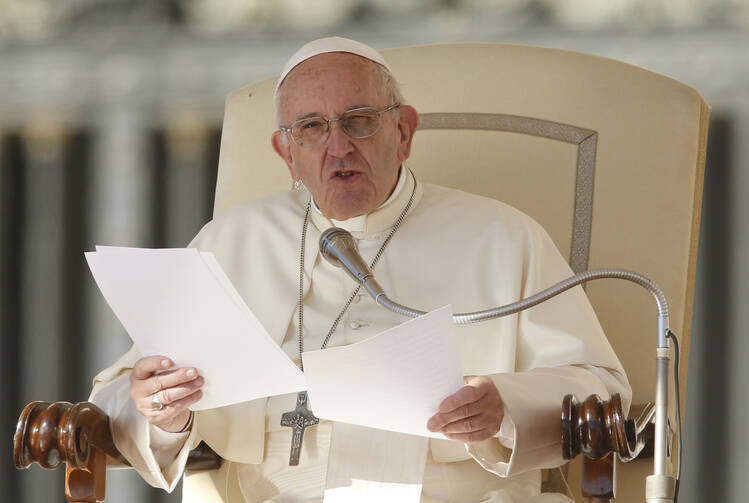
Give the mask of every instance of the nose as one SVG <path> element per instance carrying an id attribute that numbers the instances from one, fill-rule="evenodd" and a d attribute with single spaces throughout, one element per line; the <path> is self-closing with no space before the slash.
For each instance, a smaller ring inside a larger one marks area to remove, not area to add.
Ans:
<path id="1" fill-rule="evenodd" d="M 329 125 L 330 129 L 329 133 L 329 137 L 327 141 L 327 151 L 332 157 L 343 158 L 354 150 L 352 140 L 344 131 L 340 120 L 332 120 Z"/>

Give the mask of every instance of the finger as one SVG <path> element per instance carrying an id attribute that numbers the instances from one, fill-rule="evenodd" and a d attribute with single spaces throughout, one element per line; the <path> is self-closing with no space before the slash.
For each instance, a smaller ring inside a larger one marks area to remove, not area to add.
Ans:
<path id="1" fill-rule="evenodd" d="M 203 395 L 202 390 L 196 390 L 195 392 L 166 406 L 162 409 L 156 410 L 149 410 L 144 414 L 149 422 L 163 429 L 168 430 L 176 418 L 188 407 L 201 399 Z"/>
<path id="2" fill-rule="evenodd" d="M 492 434 L 496 433 L 499 429 L 501 422 L 495 415 L 489 414 L 479 414 L 448 423 L 438 430 L 444 434 L 451 433 L 467 433 L 474 432 L 486 429 L 487 430 L 492 431 Z"/>
<path id="3" fill-rule="evenodd" d="M 159 370 L 164 370 L 169 368 L 174 364 L 168 358 L 161 356 L 151 356 L 139 359 L 134 365 L 132 371 L 132 376 L 136 379 L 140 379 L 140 380 L 149 378 L 153 373 Z"/>
<path id="4" fill-rule="evenodd" d="M 476 415 L 481 412 L 477 403 L 464 405 L 447 413 L 440 413 L 436 414 L 429 419 L 427 426 L 431 431 L 439 431 L 446 425 L 452 422 Z"/>
<path id="5" fill-rule="evenodd" d="M 203 396 L 202 390 L 198 389 L 192 393 L 171 404 L 173 406 L 177 408 L 185 408 L 201 399 Z"/>
<path id="6" fill-rule="evenodd" d="M 204 379 L 199 376 L 186 383 L 171 387 L 163 388 L 155 394 L 163 405 L 167 405 L 176 402 L 200 389 L 204 383 Z M 148 403 L 150 405 L 153 395 L 148 395 L 145 399 Z"/>
<path id="7" fill-rule="evenodd" d="M 130 395 L 137 407 L 142 412 L 151 407 L 151 400 L 153 395 L 165 389 L 177 386 L 188 386 L 193 390 L 201 387 L 204 383 L 201 377 L 201 381 L 193 382 L 199 377 L 195 368 L 183 368 L 162 372 L 164 373 L 155 374 L 149 378 L 140 380 L 131 378 L 130 383 Z M 160 395 L 159 397 L 162 403 L 166 403 Z"/>
<path id="8" fill-rule="evenodd" d="M 490 398 L 485 395 L 482 398 L 475 402 L 465 404 L 448 412 L 440 412 L 436 414 L 428 421 L 427 426 L 431 431 L 440 431 L 447 424 L 491 411 L 496 410 L 500 405 L 493 403 Z"/>
<path id="9" fill-rule="evenodd" d="M 465 385 L 460 390 L 444 399 L 441 403 L 439 409 L 439 413 L 446 413 L 457 409 L 471 403 L 478 401 L 486 394 L 487 390 L 485 387 L 479 387 L 472 385 Z"/>
<path id="10" fill-rule="evenodd" d="M 149 404 L 146 416 L 162 422 L 171 420 L 175 416 L 183 409 L 201 398 L 203 394 L 202 390 L 198 389 L 186 395 L 179 399 L 164 405 L 164 407 L 160 409 L 151 409 Z"/>
<path id="11" fill-rule="evenodd" d="M 491 387 L 496 387 L 491 379 L 487 376 L 464 376 L 464 385 L 469 386 L 473 386 L 478 388 Z"/>
<path id="12" fill-rule="evenodd" d="M 198 378 L 198 374 L 197 369 L 190 367 L 183 368 L 156 374 L 144 381 L 148 383 L 148 394 L 152 394 L 165 389 L 184 385 Z"/>
<path id="13" fill-rule="evenodd" d="M 175 407 L 179 409 L 183 409 L 196 402 L 202 398 L 203 394 L 202 390 L 198 389 L 192 393 L 171 404 L 174 408 Z"/>

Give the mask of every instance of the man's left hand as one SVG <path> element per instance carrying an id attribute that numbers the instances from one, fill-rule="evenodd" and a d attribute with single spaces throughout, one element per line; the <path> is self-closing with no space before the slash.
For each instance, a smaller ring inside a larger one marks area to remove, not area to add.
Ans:
<path id="1" fill-rule="evenodd" d="M 448 438 L 468 443 L 483 441 L 495 435 L 499 430 L 504 414 L 501 397 L 495 384 L 490 378 L 483 376 L 465 376 L 464 381 L 464 386 L 457 392 L 443 400 L 439 408 L 439 412 L 429 419 L 427 427 L 430 431 L 443 433 Z"/>

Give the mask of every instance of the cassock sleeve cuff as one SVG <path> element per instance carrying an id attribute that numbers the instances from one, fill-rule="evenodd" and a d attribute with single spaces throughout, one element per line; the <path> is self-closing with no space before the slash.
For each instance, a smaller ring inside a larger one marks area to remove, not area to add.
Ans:
<path id="1" fill-rule="evenodd" d="M 153 455 L 156 462 L 160 468 L 165 480 L 170 487 L 169 492 L 173 489 L 181 474 L 184 467 L 192 444 L 189 440 L 192 434 L 191 430 L 179 433 L 174 433 L 166 431 L 149 423 L 149 442 L 150 450 Z"/>

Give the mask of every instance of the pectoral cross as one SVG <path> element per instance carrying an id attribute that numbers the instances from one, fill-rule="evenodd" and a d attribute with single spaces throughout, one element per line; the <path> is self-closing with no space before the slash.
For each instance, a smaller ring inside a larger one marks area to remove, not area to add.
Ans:
<path id="1" fill-rule="evenodd" d="M 287 412 L 282 414 L 280 425 L 282 426 L 291 427 L 293 431 L 289 463 L 290 466 L 297 466 L 299 462 L 300 453 L 305 429 L 319 423 L 319 419 L 307 408 L 307 391 L 298 393 L 295 410 Z"/>

